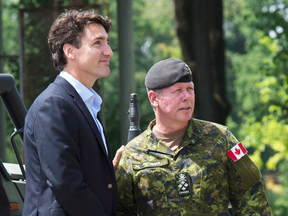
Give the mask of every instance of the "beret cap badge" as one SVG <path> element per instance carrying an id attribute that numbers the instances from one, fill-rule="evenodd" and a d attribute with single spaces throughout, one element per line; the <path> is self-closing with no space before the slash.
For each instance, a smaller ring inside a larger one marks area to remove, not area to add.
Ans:
<path id="1" fill-rule="evenodd" d="M 192 77 L 192 73 L 188 65 L 186 63 L 185 66 L 188 70 Z"/>

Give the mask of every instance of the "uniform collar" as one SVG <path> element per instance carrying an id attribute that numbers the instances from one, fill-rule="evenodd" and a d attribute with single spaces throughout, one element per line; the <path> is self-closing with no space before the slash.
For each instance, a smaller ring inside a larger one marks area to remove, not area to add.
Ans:
<path id="1" fill-rule="evenodd" d="M 192 118 L 191 118 L 188 124 L 188 125 L 187 129 L 179 146 L 177 150 L 174 152 L 169 148 L 160 140 L 156 137 L 152 131 L 153 126 L 155 126 L 156 122 L 156 120 L 151 121 L 147 129 L 147 133 L 145 139 L 146 139 L 147 147 L 148 150 L 159 152 L 166 154 L 177 154 L 183 148 L 188 145 L 192 145 L 194 144 L 202 137 L 203 131 L 200 124 Z"/>

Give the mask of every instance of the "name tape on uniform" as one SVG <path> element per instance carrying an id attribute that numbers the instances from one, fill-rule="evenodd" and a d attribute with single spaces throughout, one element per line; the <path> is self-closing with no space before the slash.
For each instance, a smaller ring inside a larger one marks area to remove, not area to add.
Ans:
<path id="1" fill-rule="evenodd" d="M 247 154 L 247 151 L 240 142 L 239 143 L 230 149 L 227 153 L 228 156 L 235 162 L 239 160 L 241 158 L 246 154 Z"/>

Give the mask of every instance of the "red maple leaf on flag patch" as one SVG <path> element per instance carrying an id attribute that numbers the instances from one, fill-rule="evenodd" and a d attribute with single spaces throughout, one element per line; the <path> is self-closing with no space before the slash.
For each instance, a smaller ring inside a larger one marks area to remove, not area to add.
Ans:
<path id="1" fill-rule="evenodd" d="M 240 149 L 235 148 L 235 154 L 239 155 L 241 153 Z"/>
<path id="2" fill-rule="evenodd" d="M 240 142 L 237 144 L 228 151 L 227 154 L 229 157 L 230 158 L 235 162 L 237 161 L 245 155 L 247 154 L 247 151 Z"/>

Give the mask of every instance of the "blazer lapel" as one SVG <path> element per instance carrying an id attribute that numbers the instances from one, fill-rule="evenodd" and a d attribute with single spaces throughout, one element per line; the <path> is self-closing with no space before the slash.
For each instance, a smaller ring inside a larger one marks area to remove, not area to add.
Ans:
<path id="1" fill-rule="evenodd" d="M 104 144 L 101 135 L 95 122 L 88 109 L 80 96 L 74 88 L 68 81 L 63 78 L 59 76 L 57 76 L 54 82 L 55 83 L 61 85 L 69 94 L 69 95 L 73 97 L 74 99 L 75 104 L 77 105 L 79 109 L 85 117 L 92 129 L 102 149 L 107 157 L 108 160 L 111 165 L 111 160 L 109 156 L 107 154 L 106 147 L 105 149 Z M 109 149 L 108 147 L 107 145 L 107 149 Z"/>

